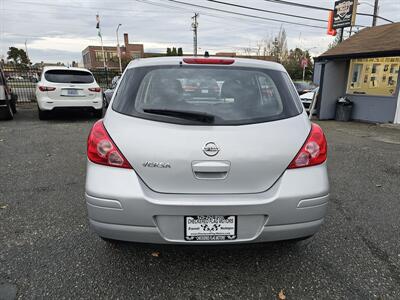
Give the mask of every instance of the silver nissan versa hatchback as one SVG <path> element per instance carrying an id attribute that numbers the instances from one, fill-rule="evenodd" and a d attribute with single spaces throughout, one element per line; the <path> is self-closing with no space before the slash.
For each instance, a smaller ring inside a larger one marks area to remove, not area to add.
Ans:
<path id="1" fill-rule="evenodd" d="M 88 155 L 86 185 L 86 199 L 90 224 L 94 231 L 105 240 L 120 240 L 153 243 L 171 243 L 194 244 L 260 242 L 306 238 L 315 234 L 323 222 L 328 207 L 329 187 L 326 163 L 327 145 L 324 133 L 318 125 L 309 122 L 293 84 L 286 71 L 280 64 L 258 60 L 206 57 L 168 57 L 136 60 L 130 63 L 120 80 L 104 118 L 94 124 L 88 138 Z"/>

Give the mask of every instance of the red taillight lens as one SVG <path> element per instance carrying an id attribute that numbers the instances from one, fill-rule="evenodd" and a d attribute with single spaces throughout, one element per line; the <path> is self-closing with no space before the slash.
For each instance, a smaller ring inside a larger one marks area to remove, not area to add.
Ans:
<path id="1" fill-rule="evenodd" d="M 234 63 L 234 59 L 226 59 L 208 58 L 184 58 L 183 61 L 188 64 L 212 64 L 229 65 Z"/>
<path id="2" fill-rule="evenodd" d="M 306 141 L 296 156 L 290 164 L 288 168 L 290 169 L 306 167 L 320 164 L 326 161 L 327 157 L 327 144 L 325 136 L 320 126 L 312 122 L 312 127 L 309 135 Z"/>
<path id="3" fill-rule="evenodd" d="M 88 159 L 93 162 L 99 164 L 110 166 L 123 168 L 132 169 L 131 165 L 129 163 L 119 150 L 110 137 L 107 132 L 103 124 L 102 120 L 98 120 L 93 126 L 89 135 L 87 143 L 87 151 Z"/>
<path id="4" fill-rule="evenodd" d="M 94 92 L 101 92 L 101 88 L 99 87 L 95 87 L 97 88 L 88 88 L 89 91 Z"/>
<path id="5" fill-rule="evenodd" d="M 57 88 L 53 87 L 41 86 L 37 87 L 39 88 L 39 90 L 43 92 L 48 91 L 53 91 Z"/>

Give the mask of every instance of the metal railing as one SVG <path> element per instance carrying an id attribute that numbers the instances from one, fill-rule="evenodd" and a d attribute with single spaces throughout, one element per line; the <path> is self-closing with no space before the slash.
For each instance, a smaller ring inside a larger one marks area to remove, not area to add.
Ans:
<path id="1" fill-rule="evenodd" d="M 40 77 L 41 73 L 41 69 L 37 68 L 21 66 L 5 66 L 3 68 L 4 74 L 6 78 L 7 84 L 11 89 L 13 93 L 17 94 L 18 98 L 18 102 L 30 102 L 35 101 L 35 91 L 36 85 Z"/>
<path id="2" fill-rule="evenodd" d="M 18 103 L 36 102 L 35 92 L 37 84 L 41 77 L 42 68 L 29 67 L 25 66 L 2 66 L 4 73 L 6 78 L 7 84 L 11 89 L 13 93 L 17 94 L 18 98 Z M 91 71 L 100 87 L 104 90 L 110 87 L 113 77 L 119 75 L 119 72 L 114 70 L 96 69 Z"/>
<path id="3" fill-rule="evenodd" d="M 91 70 L 92 73 L 96 80 L 96 81 L 103 90 L 110 88 L 111 86 L 112 79 L 116 76 L 120 75 L 119 71 L 107 69 L 94 69 L 96 70 Z"/>

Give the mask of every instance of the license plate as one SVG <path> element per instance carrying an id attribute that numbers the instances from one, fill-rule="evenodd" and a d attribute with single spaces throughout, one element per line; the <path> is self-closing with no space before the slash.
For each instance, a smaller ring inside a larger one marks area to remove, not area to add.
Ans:
<path id="1" fill-rule="evenodd" d="M 79 96 L 79 90 L 75 89 L 64 89 L 62 92 L 63 95 L 68 96 Z"/>
<path id="2" fill-rule="evenodd" d="M 237 216 L 184 216 L 185 236 L 185 241 L 214 241 L 235 240 L 237 237 Z"/>

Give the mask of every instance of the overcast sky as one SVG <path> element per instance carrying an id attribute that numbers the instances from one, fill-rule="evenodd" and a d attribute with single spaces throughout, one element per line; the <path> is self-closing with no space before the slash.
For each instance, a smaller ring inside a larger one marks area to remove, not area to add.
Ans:
<path id="1" fill-rule="evenodd" d="M 88 45 L 101 45 L 97 36 L 95 16 L 98 11 L 100 15 L 104 45 L 116 45 L 116 27 L 121 22 L 120 43 L 124 32 L 129 33 L 130 41 L 144 44 L 145 52 L 165 52 L 166 47 L 183 47 L 184 53 L 192 53 L 193 36 L 190 25 L 193 12 L 200 12 L 198 39 L 200 53 L 207 50 L 213 53 L 220 51 L 231 51 L 240 52 L 246 47 L 255 47 L 257 41 L 277 33 L 282 23 L 287 33 L 289 48 L 299 47 L 310 50 L 313 55 L 317 55 L 326 50 L 333 37 L 326 35 L 326 29 L 308 27 L 235 15 L 176 3 L 166 0 L 71 0 L 67 1 L 55 0 L 0 0 L 0 58 L 5 57 L 9 46 L 24 48 L 27 41 L 29 56 L 33 62 L 60 62 L 82 61 L 81 51 Z M 283 5 L 263 0 L 240 1 L 236 0 L 221 0 L 221 1 L 314 18 L 327 19 L 327 12 Z M 203 0 L 179 0 L 183 2 L 269 18 L 325 27 L 326 23 L 232 7 Z M 379 15 L 397 22 L 400 22 L 400 0 L 380 0 Z M 333 7 L 333 0 L 289 0 L 294 2 L 329 8 Z M 360 25 L 371 25 L 372 18 L 358 15 L 356 23 Z M 361 4 L 357 12 L 372 13 L 373 8 L 365 4 Z M 361 2 L 373 4 L 374 0 L 365 0 Z M 378 19 L 378 25 L 387 23 Z"/>

